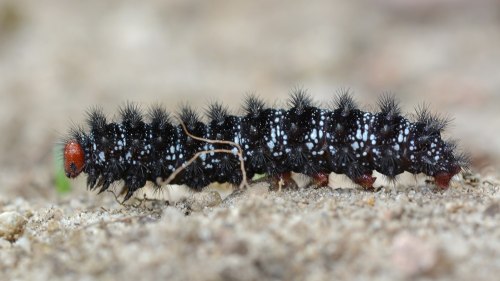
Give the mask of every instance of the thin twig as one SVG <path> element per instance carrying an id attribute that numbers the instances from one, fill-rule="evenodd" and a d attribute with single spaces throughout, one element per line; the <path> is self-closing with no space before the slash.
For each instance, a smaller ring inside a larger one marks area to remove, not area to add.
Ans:
<path id="1" fill-rule="evenodd" d="M 191 137 L 193 139 L 204 142 L 214 144 L 226 144 L 237 148 L 237 154 L 239 159 L 241 172 L 242 172 L 242 180 L 239 186 L 239 189 L 243 189 L 244 187 L 248 187 L 247 177 L 243 157 L 243 152 L 241 146 L 237 143 L 231 141 L 223 140 L 215 140 L 207 139 L 192 135 L 187 129 L 183 121 L 180 119 L 180 124 L 187 136 Z M 214 149 L 210 150 L 206 150 L 200 151 L 193 155 L 189 160 L 185 162 L 173 172 L 165 181 L 161 182 L 161 184 L 168 184 L 182 171 L 191 164 L 198 158 L 202 155 L 214 153 L 223 153 L 234 154 L 234 150 L 224 149 Z"/>

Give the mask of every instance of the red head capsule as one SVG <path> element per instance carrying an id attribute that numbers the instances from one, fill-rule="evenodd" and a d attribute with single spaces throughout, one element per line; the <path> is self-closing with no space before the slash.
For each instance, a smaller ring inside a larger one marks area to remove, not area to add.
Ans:
<path id="1" fill-rule="evenodd" d="M 83 168 L 84 164 L 84 152 L 80 144 L 75 140 L 69 140 L 66 144 L 64 148 L 64 167 L 66 176 L 70 178 L 74 178 L 78 176 L 81 172 Z"/>

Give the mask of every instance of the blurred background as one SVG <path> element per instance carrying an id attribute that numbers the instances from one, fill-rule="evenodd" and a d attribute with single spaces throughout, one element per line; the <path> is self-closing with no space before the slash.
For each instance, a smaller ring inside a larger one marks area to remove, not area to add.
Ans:
<path id="1" fill-rule="evenodd" d="M 86 109 L 100 105 L 112 119 L 118 107 L 128 101 L 138 102 L 145 109 L 152 104 L 160 103 L 173 112 L 183 103 L 192 104 L 201 114 L 209 101 L 219 100 L 228 105 L 235 114 L 239 112 L 244 94 L 254 92 L 272 104 L 283 105 L 291 89 L 298 86 L 307 89 L 320 104 L 326 105 L 340 87 L 348 87 L 354 91 L 356 99 L 368 110 L 373 109 L 378 96 L 384 92 L 392 92 L 398 95 L 406 112 L 412 112 L 414 107 L 423 102 L 430 103 L 434 111 L 449 115 L 455 120 L 447 134 L 460 140 L 461 146 L 473 156 L 475 170 L 483 172 L 493 171 L 500 164 L 500 2 L 495 0 L 439 0 L 305 1 L 198 1 L 184 0 L 162 1 L 78 1 L 56 0 L 48 1 L 0 0 L 0 188 L 4 196 L 44 197 L 53 194 L 54 168 L 54 146 L 73 124 L 84 124 Z"/>

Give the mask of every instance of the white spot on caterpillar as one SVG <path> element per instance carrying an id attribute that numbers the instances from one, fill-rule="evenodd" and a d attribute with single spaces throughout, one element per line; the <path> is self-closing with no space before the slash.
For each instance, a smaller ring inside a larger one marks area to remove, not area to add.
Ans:
<path id="1" fill-rule="evenodd" d="M 314 146 L 313 143 L 309 142 L 307 142 L 306 145 L 310 151 L 311 150 L 312 150 Z"/>
<path id="2" fill-rule="evenodd" d="M 399 143 L 403 142 L 403 134 L 400 133 L 398 136 L 398 141 Z"/>
<path id="3" fill-rule="evenodd" d="M 351 147 L 355 150 L 359 149 L 359 145 L 357 141 L 353 143 L 352 142 Z"/>
<path id="4" fill-rule="evenodd" d="M 317 130 L 315 129 L 313 129 L 310 135 L 310 138 L 313 140 L 317 139 Z"/>
<path id="5" fill-rule="evenodd" d="M 274 149 L 274 145 L 275 146 L 273 141 L 269 141 L 267 144 L 267 145 L 271 150 Z"/>
<path id="6" fill-rule="evenodd" d="M 362 133 L 360 129 L 359 128 L 356 132 L 356 138 L 360 140 L 362 139 Z"/>

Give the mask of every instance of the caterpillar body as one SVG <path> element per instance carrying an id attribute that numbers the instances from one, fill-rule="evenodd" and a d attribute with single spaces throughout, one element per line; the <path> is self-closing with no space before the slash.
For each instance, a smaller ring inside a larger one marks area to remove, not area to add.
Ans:
<path id="1" fill-rule="evenodd" d="M 329 109 L 316 107 L 308 94 L 301 90 L 297 90 L 291 94 L 288 109 L 266 107 L 264 102 L 254 96 L 248 96 L 243 107 L 245 113 L 241 116 L 231 115 L 223 105 L 214 102 L 207 110 L 208 122 L 203 123 L 195 111 L 188 107 L 183 107 L 178 115 L 181 124 L 174 124 L 166 111 L 158 106 L 152 107 L 145 118 L 136 104 L 128 104 L 120 109 L 121 122 L 108 122 L 101 109 L 89 110 L 87 123 L 90 128 L 88 132 L 81 128 L 73 128 L 64 145 L 64 166 L 67 177 L 74 178 L 83 172 L 88 175 L 87 184 L 90 189 L 100 188 L 100 192 L 107 190 L 114 182 L 123 181 L 126 189 L 125 201 L 148 182 L 159 183 L 185 164 L 183 170 L 172 179 L 171 184 L 184 184 L 196 191 L 213 182 L 241 183 L 244 173 L 250 178 L 256 174 L 266 174 L 272 177 L 280 177 L 291 172 L 300 173 L 312 177 L 322 186 L 328 183 L 328 174 L 332 172 L 346 175 L 355 183 L 367 189 L 372 188 L 375 178 L 371 174 L 375 170 L 391 179 L 406 171 L 415 174 L 421 173 L 433 177 L 437 186 L 447 188 L 451 178 L 467 166 L 467 156 L 456 151 L 456 144 L 440 137 L 448 121 L 430 113 L 426 107 L 417 108 L 415 121 L 404 117 L 395 98 L 386 95 L 379 98 L 379 111 L 375 113 L 365 112 L 359 109 L 348 92 L 341 93 L 335 98 L 334 107 Z M 244 163 L 244 172 L 241 168 L 236 148 L 228 144 L 203 142 L 188 135 L 181 125 L 182 123 L 191 135 L 210 140 L 227 140 L 239 145 Z M 235 153 L 203 153 L 187 166 L 186 161 L 201 151 L 212 151 L 217 149 L 233 150 Z"/>

